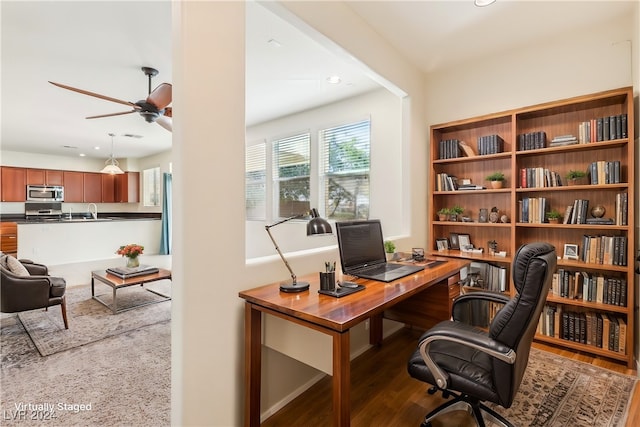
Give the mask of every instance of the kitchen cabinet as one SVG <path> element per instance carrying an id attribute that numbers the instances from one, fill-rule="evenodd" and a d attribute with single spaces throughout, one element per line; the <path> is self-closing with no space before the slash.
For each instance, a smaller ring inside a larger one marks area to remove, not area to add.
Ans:
<path id="1" fill-rule="evenodd" d="M 4 166 L 1 171 L 1 200 L 4 202 L 24 202 L 26 199 L 26 172 L 25 168 L 8 167 Z"/>
<path id="2" fill-rule="evenodd" d="M 116 175 L 115 182 L 115 202 L 122 202 L 135 203 L 139 202 L 139 172 L 125 172 L 124 174 Z"/>
<path id="3" fill-rule="evenodd" d="M 3 253 L 17 257 L 18 244 L 17 233 L 17 223 L 13 222 L 0 222 L 0 249 Z"/>
<path id="4" fill-rule="evenodd" d="M 63 175 L 65 191 L 65 202 L 84 202 L 84 185 L 83 172 L 63 171 Z"/>
<path id="5" fill-rule="evenodd" d="M 95 173 L 85 172 L 83 175 L 83 201 L 88 203 L 92 202 L 97 203 L 102 202 L 102 178 L 103 174 L 99 173 Z"/>
<path id="6" fill-rule="evenodd" d="M 26 185 L 63 185 L 63 170 L 34 169 L 30 168 L 26 170 Z"/>
<path id="7" fill-rule="evenodd" d="M 110 203 L 115 202 L 115 175 L 107 174 L 102 174 L 102 202 L 106 203 Z"/>

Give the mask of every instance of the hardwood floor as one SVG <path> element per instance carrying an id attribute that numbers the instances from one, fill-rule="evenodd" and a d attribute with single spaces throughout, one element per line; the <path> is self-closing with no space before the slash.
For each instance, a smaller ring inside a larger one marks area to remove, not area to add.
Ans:
<path id="1" fill-rule="evenodd" d="M 426 414 L 443 402 L 440 393 L 432 396 L 426 393 L 427 385 L 409 377 L 406 370 L 407 360 L 413 351 L 420 331 L 405 328 L 399 332 L 388 338 L 381 347 L 370 349 L 351 363 L 351 426 L 358 427 L 419 426 Z M 266 427 L 285 426 L 325 427 L 331 425 L 332 384 L 331 377 L 327 376 L 271 417 L 261 424 Z M 581 354 L 574 354 L 548 345 L 534 343 L 534 347 L 555 353 L 571 359 L 578 360 L 630 375 L 636 375 L 636 371 L 628 369 L 623 365 Z M 442 420 L 434 420 L 433 427 L 463 427 L 476 425 L 465 413 L 460 413 Z M 640 425 L 640 387 L 637 386 L 634 391 L 626 425 L 628 427 Z"/>

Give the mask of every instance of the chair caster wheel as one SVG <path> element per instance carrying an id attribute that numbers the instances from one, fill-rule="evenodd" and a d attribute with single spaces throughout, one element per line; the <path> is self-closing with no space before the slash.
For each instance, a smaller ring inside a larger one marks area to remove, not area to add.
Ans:
<path id="1" fill-rule="evenodd" d="M 425 422 L 421 423 L 420 427 L 432 427 L 432 426 L 431 422 Z"/>
<path id="2" fill-rule="evenodd" d="M 438 390 L 438 388 L 434 386 L 430 388 L 427 391 L 427 393 L 431 395 L 435 394 Z"/>

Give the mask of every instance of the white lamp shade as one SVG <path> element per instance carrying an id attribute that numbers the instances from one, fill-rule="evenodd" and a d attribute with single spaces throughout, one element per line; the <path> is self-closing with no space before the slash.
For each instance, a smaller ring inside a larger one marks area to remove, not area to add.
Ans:
<path id="1" fill-rule="evenodd" d="M 103 173 L 110 174 L 121 174 L 125 173 L 118 167 L 118 165 L 112 162 L 108 164 L 99 172 Z"/>

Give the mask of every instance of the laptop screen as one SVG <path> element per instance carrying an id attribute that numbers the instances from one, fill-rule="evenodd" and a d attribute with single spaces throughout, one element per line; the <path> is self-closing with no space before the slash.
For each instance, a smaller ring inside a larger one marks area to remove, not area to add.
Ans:
<path id="1" fill-rule="evenodd" d="M 342 269 L 346 272 L 363 266 L 386 262 L 381 224 L 379 220 L 363 220 L 361 221 L 354 221 L 336 222 L 336 230 L 338 241 Z"/>

